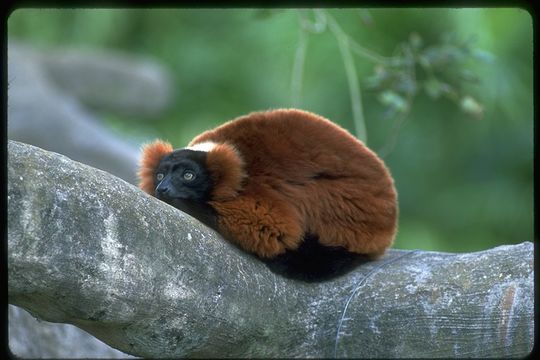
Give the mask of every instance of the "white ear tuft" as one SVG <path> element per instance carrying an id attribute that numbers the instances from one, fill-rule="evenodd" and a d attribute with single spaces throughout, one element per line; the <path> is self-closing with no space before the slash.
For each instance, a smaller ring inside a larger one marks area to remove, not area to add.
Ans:
<path id="1" fill-rule="evenodd" d="M 187 149 L 197 151 L 201 151 L 208 152 L 212 150 L 216 145 L 216 143 L 212 142 L 201 142 L 203 143 L 198 143 L 191 146 L 184 148 Z"/>

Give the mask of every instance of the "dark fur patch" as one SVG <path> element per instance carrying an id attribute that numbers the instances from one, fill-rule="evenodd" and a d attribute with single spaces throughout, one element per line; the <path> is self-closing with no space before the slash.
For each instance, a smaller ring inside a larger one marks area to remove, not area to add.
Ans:
<path id="1" fill-rule="evenodd" d="M 369 261 L 367 256 L 356 254 L 349 252 L 344 247 L 336 247 L 324 246 L 319 243 L 317 236 L 306 234 L 303 241 L 297 250 L 292 251 L 288 251 L 271 259 L 263 259 L 268 268 L 273 272 L 288 278 L 309 282 L 316 282 L 325 281 L 346 274 L 362 263 Z"/>
<path id="2" fill-rule="evenodd" d="M 167 199 L 166 202 L 178 209 L 192 216 L 200 221 L 206 225 L 212 228 L 217 231 L 218 230 L 217 219 L 217 213 L 208 203 L 197 200 L 183 199 Z"/>

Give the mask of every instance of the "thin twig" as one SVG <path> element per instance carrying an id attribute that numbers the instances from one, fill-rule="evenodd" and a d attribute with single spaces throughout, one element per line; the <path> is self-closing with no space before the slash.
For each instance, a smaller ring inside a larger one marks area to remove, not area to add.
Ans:
<path id="1" fill-rule="evenodd" d="M 390 154 L 393 150 L 397 142 L 397 138 L 402 126 L 407 118 L 409 114 L 412 107 L 413 100 L 416 94 L 416 90 L 411 93 L 407 93 L 406 98 L 407 107 L 395 120 L 390 133 L 387 138 L 386 143 L 377 153 L 383 159 Z M 415 66 L 413 61 L 412 66 L 408 66 L 409 74 L 415 83 L 417 82 Z M 401 50 L 406 54 L 409 59 L 413 56 L 407 51 L 406 47 Z"/>
<path id="2" fill-rule="evenodd" d="M 301 97 L 303 77 L 303 73 L 308 42 L 308 35 L 303 24 L 302 25 L 303 20 L 301 15 L 299 12 L 299 19 L 300 23 L 298 44 L 295 55 L 292 72 L 291 83 L 291 87 L 292 101 L 293 107 L 299 108 L 301 104 Z"/>
<path id="3" fill-rule="evenodd" d="M 349 87 L 353 117 L 357 138 L 367 144 L 367 134 L 363 112 L 361 93 L 357 74 L 352 55 L 349 46 L 349 41 L 346 35 L 336 22 L 330 15 L 326 14 L 329 28 L 337 40 L 344 64 L 347 79 Z"/>
<path id="4" fill-rule="evenodd" d="M 300 10 L 298 13 L 300 17 L 301 25 L 304 29 L 304 30 L 308 31 L 312 33 L 323 33 L 326 29 L 327 23 L 326 14 L 324 10 L 314 10 L 315 17 L 315 21 L 311 22 L 308 18 L 303 16 L 304 11 Z"/>
<path id="5" fill-rule="evenodd" d="M 401 128 L 407 117 L 409 112 L 407 111 L 400 114 L 396 119 L 392 127 L 391 132 L 388 137 L 386 143 L 377 153 L 383 159 L 391 153 L 395 146 L 397 142 L 397 137 L 401 129 Z"/>

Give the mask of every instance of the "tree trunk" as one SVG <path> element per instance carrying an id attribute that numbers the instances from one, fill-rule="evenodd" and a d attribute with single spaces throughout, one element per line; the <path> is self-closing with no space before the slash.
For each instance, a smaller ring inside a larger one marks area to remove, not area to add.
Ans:
<path id="1" fill-rule="evenodd" d="M 137 356 L 154 357 L 494 357 L 527 355 L 533 348 L 533 245 L 529 242 L 468 254 L 391 250 L 380 260 L 364 264 L 349 274 L 328 282 L 308 283 L 285 279 L 273 273 L 259 260 L 243 252 L 191 217 L 107 173 L 35 147 L 11 141 L 8 145 L 8 301 L 47 321 L 74 324 L 115 348 Z"/>

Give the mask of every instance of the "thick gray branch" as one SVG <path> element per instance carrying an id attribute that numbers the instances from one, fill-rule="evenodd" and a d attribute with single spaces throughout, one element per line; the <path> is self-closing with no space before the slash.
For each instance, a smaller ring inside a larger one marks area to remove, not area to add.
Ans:
<path id="1" fill-rule="evenodd" d="M 137 165 L 138 144 L 116 135 L 102 123 L 101 117 L 94 112 L 90 112 L 85 104 L 95 109 L 115 111 L 116 114 L 124 114 L 128 116 L 156 116 L 166 107 L 170 97 L 167 71 L 155 63 L 109 54 L 90 53 L 74 50 L 57 50 L 49 52 L 39 51 L 20 43 L 10 41 L 8 47 L 8 78 L 9 84 L 8 109 L 8 135 L 10 139 L 32 144 L 48 150 L 66 154 L 71 158 L 110 172 L 132 183 L 136 182 L 135 174 Z"/>
<path id="2" fill-rule="evenodd" d="M 272 273 L 259 261 L 239 250 L 189 216 L 145 194 L 123 181 L 106 173 L 34 147 L 10 141 L 8 147 L 8 237 L 9 301 L 48 321 L 74 324 L 114 347 L 131 354 L 148 357 L 404 357 L 523 356 L 533 348 L 533 247 L 531 243 L 499 247 L 483 252 L 464 254 L 392 250 L 379 261 L 365 264 L 348 275 L 329 282 L 310 284 L 288 280 Z"/>

